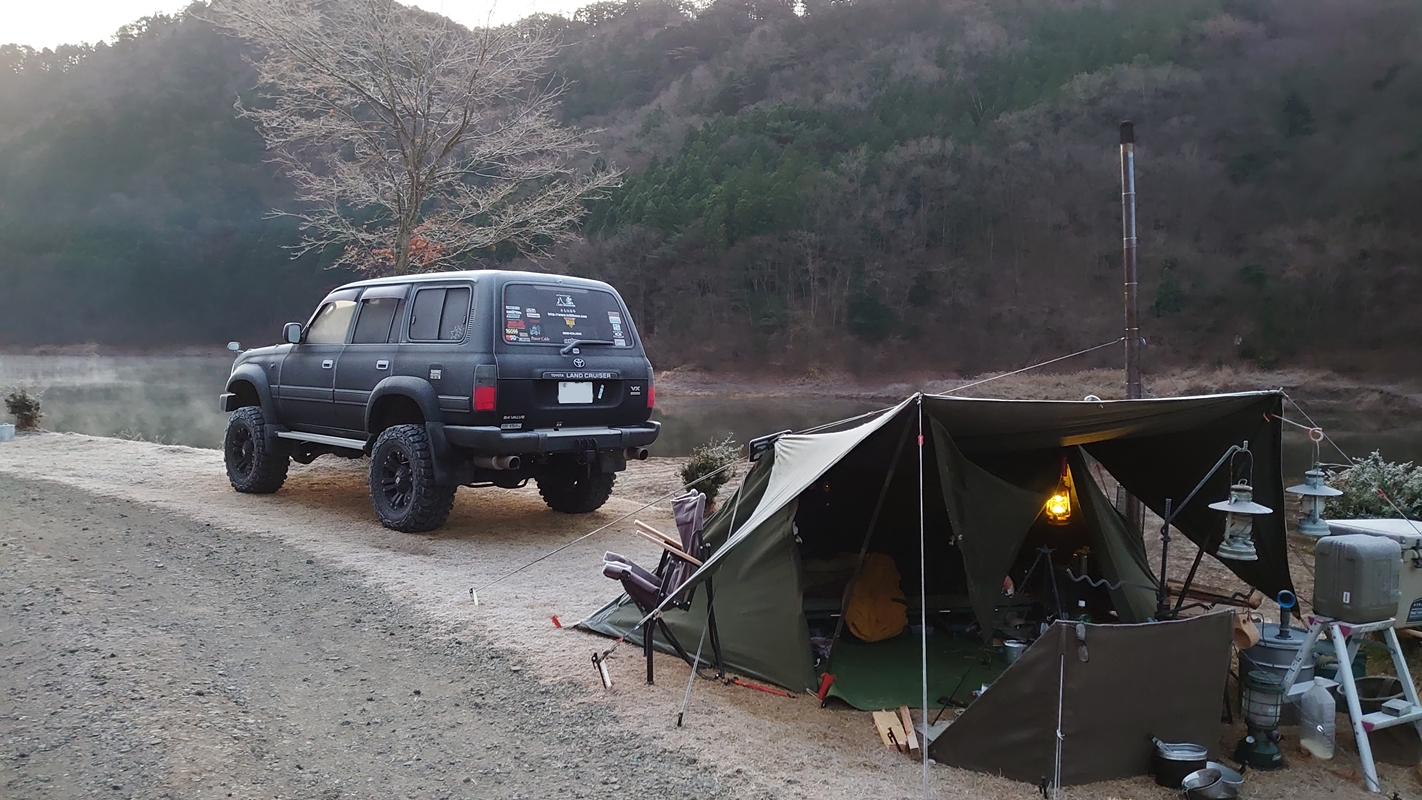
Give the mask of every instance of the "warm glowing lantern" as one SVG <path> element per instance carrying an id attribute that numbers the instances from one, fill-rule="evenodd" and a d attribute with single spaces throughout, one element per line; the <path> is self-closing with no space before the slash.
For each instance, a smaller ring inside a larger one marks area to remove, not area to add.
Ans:
<path id="1" fill-rule="evenodd" d="M 1043 512 L 1049 524 L 1061 526 L 1069 524 L 1072 511 L 1071 486 L 1069 468 L 1063 458 L 1059 482 L 1053 493 L 1044 506 Z"/>

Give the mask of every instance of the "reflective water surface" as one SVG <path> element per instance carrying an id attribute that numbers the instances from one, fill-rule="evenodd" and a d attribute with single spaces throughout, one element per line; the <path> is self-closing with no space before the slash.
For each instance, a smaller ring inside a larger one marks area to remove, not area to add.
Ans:
<path id="1" fill-rule="evenodd" d="M 226 418 L 215 406 L 231 364 L 230 354 L 215 356 L 58 356 L 0 355 L 0 391 L 22 386 L 41 394 L 45 416 L 42 424 L 49 430 L 68 431 L 211 448 L 221 445 Z M 659 389 L 656 418 L 663 422 L 663 433 L 652 449 L 657 456 L 684 456 L 695 444 L 732 434 L 740 442 L 782 429 L 801 430 L 882 407 L 887 403 L 813 395 L 794 397 L 738 397 L 729 385 L 725 396 L 679 396 L 669 388 Z M 1412 423 L 1380 430 L 1363 415 L 1336 414 L 1316 420 L 1327 428 L 1330 437 L 1355 458 L 1377 449 L 1389 460 L 1422 462 L 1422 424 Z M 1285 426 L 1285 468 L 1288 475 L 1299 476 L 1313 458 L 1313 448 L 1299 429 Z M 1343 459 L 1325 443 L 1322 454 L 1324 462 L 1339 462 Z"/>

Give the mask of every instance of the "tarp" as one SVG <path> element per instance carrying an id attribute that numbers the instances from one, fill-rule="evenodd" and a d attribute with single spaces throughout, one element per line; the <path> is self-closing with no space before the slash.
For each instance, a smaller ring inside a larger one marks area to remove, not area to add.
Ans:
<path id="1" fill-rule="evenodd" d="M 1232 616 L 1226 612 L 1186 620 L 1136 625 L 1079 624 L 1085 633 L 1083 642 L 1078 636 L 1078 622 L 1059 621 L 1041 637 L 931 744 L 929 754 L 942 763 L 1033 783 L 1054 776 L 1060 685 L 1062 732 L 1062 786 L 1144 774 L 1150 769 L 1152 735 L 1164 741 L 1201 743 L 1212 749 L 1219 739 L 1221 702 L 1230 660 Z"/>
<path id="2" fill-rule="evenodd" d="M 1282 393 L 1259 392 L 1189 398 L 1121 401 L 1001 401 L 917 395 L 880 414 L 830 432 L 783 436 L 707 523 L 706 540 L 715 550 L 692 582 L 714 577 L 717 622 L 726 663 L 736 671 L 793 689 L 813 689 L 816 684 L 794 525 L 802 496 L 830 474 L 838 477 L 828 496 L 844 504 L 821 512 L 866 520 L 900 443 L 918 431 L 921 398 L 925 441 L 902 448 L 883 517 L 868 535 L 873 550 L 897 555 L 917 566 L 919 492 L 916 463 L 922 446 L 925 463 L 928 569 L 930 583 L 950 574 L 966 593 L 981 623 L 988 627 L 1003 581 L 1066 456 L 1076 476 L 1081 512 L 1094 529 L 1092 550 L 1110 581 L 1123 583 L 1111 596 L 1121 620 L 1141 621 L 1154 611 L 1154 583 L 1140 537 L 1089 478 L 1090 460 L 1097 462 L 1151 509 L 1162 514 L 1166 498 L 1180 502 L 1232 444 L 1251 443 L 1255 500 L 1277 511 L 1254 521 L 1258 562 L 1223 562 L 1241 577 L 1271 595 L 1291 587 L 1286 558 L 1280 432 Z M 1213 553 L 1223 528 L 1223 516 L 1206 505 L 1226 495 L 1231 475 L 1223 468 L 1176 520 L 1181 532 Z M 626 636 L 641 617 L 624 598 L 601 609 L 580 626 L 612 636 Z M 691 610 L 667 612 L 665 620 L 684 645 L 693 649 L 704 625 L 706 592 L 698 592 Z M 857 551 L 865 530 L 844 551 Z"/>

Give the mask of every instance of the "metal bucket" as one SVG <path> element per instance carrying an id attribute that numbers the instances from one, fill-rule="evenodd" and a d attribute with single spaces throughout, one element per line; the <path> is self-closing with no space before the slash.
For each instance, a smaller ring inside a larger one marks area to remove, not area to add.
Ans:
<path id="1" fill-rule="evenodd" d="M 1028 646 L 1028 643 L 1016 641 L 1005 641 L 1003 646 L 1005 660 L 1010 665 L 1017 661 Z"/>
<path id="2" fill-rule="evenodd" d="M 15 434 L 15 425 L 8 423 L 0 423 L 0 442 L 9 442 L 14 440 Z"/>

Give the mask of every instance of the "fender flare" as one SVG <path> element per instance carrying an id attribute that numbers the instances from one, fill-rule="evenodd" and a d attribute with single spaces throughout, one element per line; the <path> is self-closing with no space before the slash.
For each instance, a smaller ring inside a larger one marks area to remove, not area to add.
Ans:
<path id="1" fill-rule="evenodd" d="M 442 421 L 438 396 L 433 386 L 426 380 L 408 376 L 390 376 L 380 381 L 370 394 L 365 413 L 365 427 L 367 431 L 372 430 L 373 410 L 381 399 L 388 396 L 401 396 L 412 400 L 418 405 L 426 423 L 438 423 Z"/>
<path id="2" fill-rule="evenodd" d="M 234 383 L 243 382 L 251 384 L 257 393 L 259 404 L 268 420 L 273 423 L 278 421 L 270 387 L 265 373 L 259 365 L 249 362 L 236 367 L 229 376 L 226 385 L 226 391 L 231 392 Z"/>
<path id="3" fill-rule="evenodd" d="M 443 419 L 440 411 L 438 394 L 429 382 L 419 378 L 404 376 L 391 376 L 380 381 L 372 392 L 368 401 L 365 417 L 365 430 L 373 431 L 373 411 L 380 399 L 390 396 L 400 396 L 414 401 L 420 409 L 430 441 L 437 484 L 444 486 L 456 486 L 461 484 L 456 461 L 444 433 Z M 374 445 L 374 436 L 371 436 L 370 447 Z"/>

